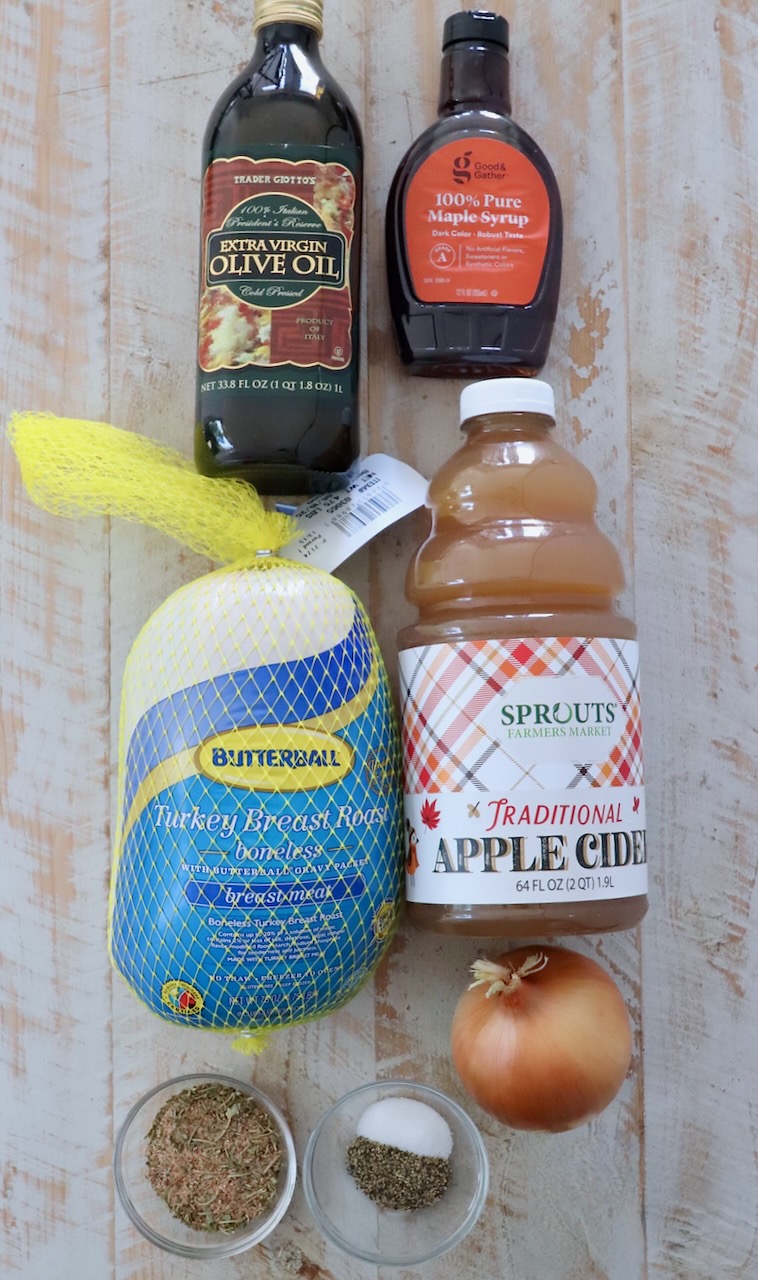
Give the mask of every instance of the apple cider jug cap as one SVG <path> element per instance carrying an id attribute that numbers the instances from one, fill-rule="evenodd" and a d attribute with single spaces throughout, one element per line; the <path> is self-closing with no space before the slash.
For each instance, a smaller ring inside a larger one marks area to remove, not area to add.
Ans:
<path id="1" fill-rule="evenodd" d="M 497 378 L 471 383 L 463 389 L 460 399 L 460 421 L 462 425 L 470 419 L 486 414 L 509 413 L 528 413 L 544 415 L 555 421 L 555 405 L 553 389 L 547 382 L 534 379 L 508 378 Z"/>

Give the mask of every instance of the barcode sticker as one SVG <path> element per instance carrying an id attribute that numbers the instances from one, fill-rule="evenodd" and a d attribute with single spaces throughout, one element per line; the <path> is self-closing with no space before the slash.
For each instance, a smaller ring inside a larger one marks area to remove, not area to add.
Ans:
<path id="1" fill-rule="evenodd" d="M 381 531 L 422 505 L 425 501 L 428 483 L 421 475 L 408 465 L 387 455 L 375 454 L 357 463 L 347 488 L 342 491 L 315 496 L 307 500 L 294 514 L 301 531 L 297 537 L 281 551 L 283 556 L 331 572 Z"/>

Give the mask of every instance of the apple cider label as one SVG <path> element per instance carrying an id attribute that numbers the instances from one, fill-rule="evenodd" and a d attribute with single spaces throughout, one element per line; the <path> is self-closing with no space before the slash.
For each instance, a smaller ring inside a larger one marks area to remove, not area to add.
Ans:
<path id="1" fill-rule="evenodd" d="M 355 228 L 357 188 L 348 153 L 320 147 L 320 160 L 289 149 L 288 157 L 245 155 L 213 160 L 204 174 L 198 356 L 201 392 L 280 392 L 313 390 L 340 395 L 346 391 L 345 373 L 353 360 L 353 303 L 350 284 L 350 262 Z"/>
<path id="2" fill-rule="evenodd" d="M 405 806 L 407 900 L 427 904 L 500 904 L 568 902 L 631 897 L 647 893 L 647 874 L 638 645 L 632 640 L 574 637 L 483 640 L 415 647 L 400 654 Z"/>
<path id="3" fill-rule="evenodd" d="M 405 208 L 408 262 L 414 293 L 421 302 L 504 305 L 526 305 L 534 300 L 543 271 L 550 227 L 549 197 L 544 181 L 531 160 L 515 148 L 497 139 L 474 138 L 446 143 L 420 164 L 409 184 Z"/>

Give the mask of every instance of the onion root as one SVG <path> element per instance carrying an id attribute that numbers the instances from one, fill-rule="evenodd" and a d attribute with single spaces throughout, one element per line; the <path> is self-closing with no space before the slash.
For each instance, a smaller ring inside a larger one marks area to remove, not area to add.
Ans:
<path id="1" fill-rule="evenodd" d="M 500 994 L 511 996 L 518 988 L 524 978 L 545 968 L 550 959 L 542 951 L 529 956 L 516 970 L 485 959 L 475 960 L 471 967 L 476 979 L 469 984 L 469 990 L 481 985 L 490 984 L 485 994 L 488 999 Z"/>

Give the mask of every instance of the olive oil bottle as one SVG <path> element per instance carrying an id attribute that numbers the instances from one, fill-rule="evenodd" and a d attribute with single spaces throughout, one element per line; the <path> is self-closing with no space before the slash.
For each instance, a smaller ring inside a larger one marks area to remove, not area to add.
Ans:
<path id="1" fill-rule="evenodd" d="M 358 390 L 362 160 L 361 132 L 353 107 L 320 58 L 323 0 L 257 0 L 255 23 L 257 42 L 251 61 L 222 96 L 211 116 L 204 139 L 195 462 L 204 475 L 244 477 L 265 494 L 311 493 L 342 487 L 358 451 Z"/>

